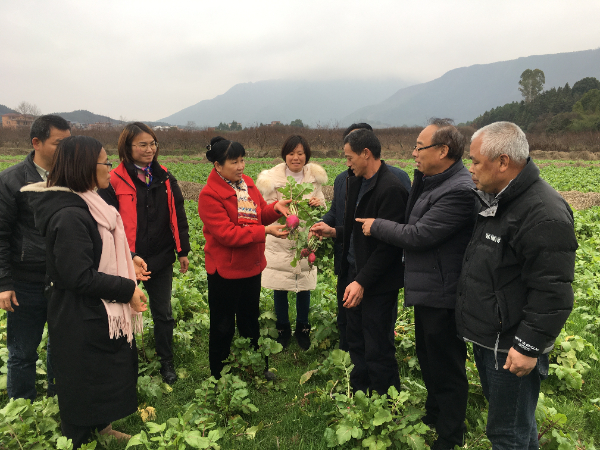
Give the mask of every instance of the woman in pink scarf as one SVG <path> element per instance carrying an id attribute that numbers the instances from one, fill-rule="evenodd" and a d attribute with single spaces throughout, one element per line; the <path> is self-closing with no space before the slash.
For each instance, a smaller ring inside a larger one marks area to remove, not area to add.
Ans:
<path id="1" fill-rule="evenodd" d="M 56 383 L 63 435 L 73 440 L 73 447 L 77 448 L 90 439 L 95 430 L 126 440 L 129 436 L 111 429 L 111 422 L 137 412 L 137 354 L 134 334 L 142 330 L 141 312 L 146 309 L 146 298 L 136 283 L 136 275 L 120 215 L 97 195 L 96 189 L 108 187 L 110 179 L 110 164 L 100 142 L 90 137 L 74 136 L 62 140 L 55 153 L 53 167 L 46 183 L 37 183 L 24 187 L 35 214 L 36 224 L 41 234 L 46 237 L 47 263 L 48 329 L 53 346 L 52 363 L 55 368 Z"/>

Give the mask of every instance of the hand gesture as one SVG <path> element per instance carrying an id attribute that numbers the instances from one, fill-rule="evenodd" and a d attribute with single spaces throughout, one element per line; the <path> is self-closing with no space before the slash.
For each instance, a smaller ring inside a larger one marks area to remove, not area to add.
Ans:
<path id="1" fill-rule="evenodd" d="M 287 217 L 289 213 L 289 205 L 292 201 L 292 199 L 288 199 L 290 200 L 281 200 L 277 202 L 274 206 L 274 210 L 280 214 L 285 215 L 283 216 Z"/>
<path id="2" fill-rule="evenodd" d="M 130 307 L 137 312 L 142 312 L 147 310 L 147 298 L 143 292 L 140 288 L 136 286 L 134 293 L 129 303 Z"/>
<path id="3" fill-rule="evenodd" d="M 145 281 L 150 279 L 150 274 L 151 272 L 147 270 L 147 265 L 145 261 L 140 257 L 136 255 L 133 259 L 134 267 L 136 276 L 136 280 L 141 281 Z"/>
<path id="4" fill-rule="evenodd" d="M 358 222 L 362 223 L 362 230 L 365 236 L 370 236 L 371 234 L 371 228 L 373 223 L 375 219 L 371 218 L 365 219 L 359 218 L 354 219 Z"/>
<path id="5" fill-rule="evenodd" d="M 183 274 L 184 273 L 186 273 L 189 267 L 189 260 L 187 256 L 183 256 L 178 258 L 180 263 L 180 267 L 179 272 Z"/>
<path id="6" fill-rule="evenodd" d="M 336 230 L 323 222 L 317 222 L 311 227 L 310 232 L 315 235 L 319 237 L 323 237 L 336 238 Z"/>
<path id="7" fill-rule="evenodd" d="M 275 223 L 268 226 L 265 226 L 265 232 L 267 235 L 269 234 L 273 236 L 278 238 L 282 238 L 282 239 L 287 237 L 290 231 L 286 229 L 286 225 L 282 225 L 277 223 Z"/>
<path id="8" fill-rule="evenodd" d="M 14 312 L 12 305 L 19 306 L 14 289 L 9 291 L 5 291 L 0 293 L 0 308 L 1 308 L 7 311 Z"/>
<path id="9" fill-rule="evenodd" d="M 343 298 L 343 307 L 350 308 L 358 306 L 362 300 L 364 293 L 364 289 L 358 282 L 354 281 L 346 287 Z"/>
<path id="10" fill-rule="evenodd" d="M 502 369 L 508 370 L 519 377 L 525 376 L 529 374 L 535 367 L 537 363 L 537 357 L 530 357 L 522 354 L 513 348 L 511 348 L 508 353 L 506 361 Z"/>
<path id="11" fill-rule="evenodd" d="M 319 198 L 315 197 L 311 197 L 309 200 L 309 206 L 314 207 L 316 207 L 321 206 L 321 201 Z"/>

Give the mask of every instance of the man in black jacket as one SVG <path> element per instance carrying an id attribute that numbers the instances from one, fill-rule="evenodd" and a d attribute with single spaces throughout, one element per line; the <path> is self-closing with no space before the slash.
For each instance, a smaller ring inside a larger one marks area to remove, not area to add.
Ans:
<path id="1" fill-rule="evenodd" d="M 401 249 L 363 235 L 359 222 L 354 221 L 356 217 L 375 217 L 401 222 L 403 218 L 408 192 L 380 159 L 381 145 L 372 131 L 361 129 L 348 134 L 344 140 L 344 151 L 348 167 L 352 169 L 355 176 L 348 179 L 348 192 L 343 226 L 333 228 L 321 221 L 310 229 L 319 236 L 334 237 L 343 244 L 340 276 L 346 279 L 343 305 L 347 310 L 347 337 L 350 353 L 354 367 L 350 378 L 353 390 L 374 391 L 384 395 L 390 386 L 400 387 L 397 362 L 395 358 L 394 327 L 397 315 L 398 290 L 403 286 L 403 267 L 401 261 Z"/>
<path id="2" fill-rule="evenodd" d="M 462 272 L 459 280 L 456 313 L 458 334 L 466 341 L 472 342 L 483 391 L 489 403 L 487 434 L 494 449 L 538 449 L 537 429 L 535 415 L 541 380 L 547 376 L 549 353 L 571 311 L 574 297 L 571 285 L 574 275 L 575 252 L 577 248 L 572 211 L 559 194 L 539 176 L 539 170 L 530 158 L 526 137 L 519 127 L 509 122 L 497 122 L 480 129 L 473 135 L 470 152 L 472 164 L 470 169 L 481 206 L 471 240 L 465 253 Z"/>
<path id="3" fill-rule="evenodd" d="M 414 307 L 416 352 L 428 394 L 423 422 L 436 428 L 438 438 L 432 449 L 448 449 L 463 445 L 464 425 L 468 395 L 468 383 L 465 369 L 466 345 L 457 335 L 455 320 L 456 288 L 462 264 L 462 259 L 473 229 L 475 206 L 472 190 L 474 186 L 469 173 L 462 161 L 466 139 L 452 124 L 449 119 L 432 119 L 430 123 L 419 135 L 413 153 L 417 167 L 409 197 L 404 224 L 378 219 L 357 219 L 363 226 L 364 233 L 384 242 L 404 249 L 405 273 L 405 305 Z"/>
<path id="4" fill-rule="evenodd" d="M 347 193 L 347 182 L 348 178 L 354 175 L 351 168 L 339 174 L 335 179 L 333 198 L 328 212 L 323 216 L 321 220 L 331 227 L 343 226 L 346 199 Z M 334 273 L 338 275 L 337 286 L 337 295 L 338 307 L 337 322 L 339 333 L 339 348 L 348 352 L 348 346 L 346 336 L 346 311 L 343 305 L 343 296 L 346 285 L 345 278 L 339 277 L 340 273 L 343 247 L 341 241 L 336 241 L 334 245 Z M 409 177 L 406 172 L 401 169 L 388 165 L 387 167 L 401 182 L 408 192 L 411 187 L 411 182 Z M 344 132 L 343 136 L 344 138 L 350 133 L 359 129 L 366 129 L 372 131 L 372 127 L 366 123 L 352 123 Z"/>
<path id="5" fill-rule="evenodd" d="M 51 166 L 54 153 L 59 142 L 70 135 L 70 126 L 66 120 L 57 115 L 46 115 L 38 118 L 32 125 L 30 134 L 33 151 L 21 162 L 0 173 L 0 307 L 7 311 L 7 346 L 9 353 L 7 380 L 7 387 L 9 398 L 26 398 L 34 401 L 37 394 L 35 386 L 37 353 L 37 349 L 41 341 L 47 314 L 47 301 L 44 295 L 46 266 L 46 248 L 45 241 L 36 228 L 33 213 L 20 189 L 27 184 L 45 181 Z M 47 358 L 48 395 L 54 395 L 50 359 L 50 348 L 48 344 Z"/>

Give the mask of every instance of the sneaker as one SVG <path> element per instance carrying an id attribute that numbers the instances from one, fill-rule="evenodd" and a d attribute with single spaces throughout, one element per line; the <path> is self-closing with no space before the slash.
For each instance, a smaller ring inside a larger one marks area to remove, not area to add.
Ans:
<path id="1" fill-rule="evenodd" d="M 162 377 L 164 382 L 170 385 L 174 384 L 178 378 L 175 372 L 174 367 L 172 361 L 164 361 L 166 362 L 161 362 L 161 366 L 160 373 Z"/>

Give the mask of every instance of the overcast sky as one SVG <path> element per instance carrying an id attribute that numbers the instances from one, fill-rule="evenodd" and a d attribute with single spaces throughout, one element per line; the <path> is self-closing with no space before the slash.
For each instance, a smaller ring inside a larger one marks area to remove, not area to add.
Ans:
<path id="1" fill-rule="evenodd" d="M 272 1 L 268 0 L 160 0 L 0 0 L 0 103 L 13 108 L 22 100 L 36 104 L 43 113 L 62 112 L 84 109 L 117 119 L 158 120 L 205 99 L 215 98 L 237 83 L 274 79 L 402 78 L 416 82 L 430 81 L 454 68 L 513 59 L 517 57 L 594 49 L 600 47 L 600 0 L 373 0 L 369 1 L 335 0 Z"/>

